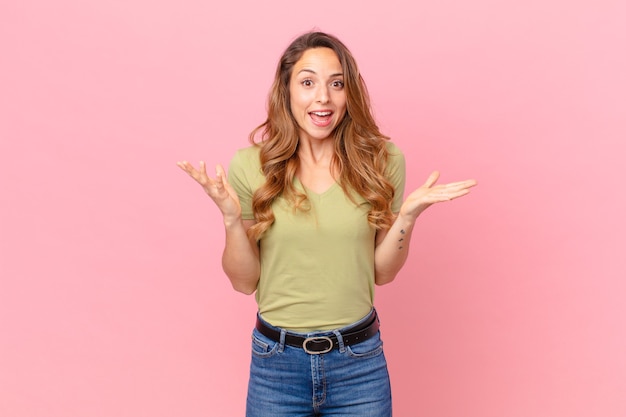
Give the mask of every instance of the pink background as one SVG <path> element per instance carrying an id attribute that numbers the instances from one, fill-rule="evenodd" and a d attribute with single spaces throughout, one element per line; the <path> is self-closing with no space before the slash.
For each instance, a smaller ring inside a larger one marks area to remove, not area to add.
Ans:
<path id="1" fill-rule="evenodd" d="M 626 8 L 622 0 L 377 2 L 208 1 L 138 0 L 3 0 L 0 16 L 0 415 L 10 417 L 243 416 L 249 359 L 249 333 L 254 319 L 255 299 L 233 292 L 219 265 L 224 235 L 217 209 L 174 163 L 181 159 L 227 164 L 236 149 L 247 145 L 247 133 L 263 120 L 266 96 L 279 55 L 293 37 L 314 27 L 336 34 L 352 49 L 367 81 L 380 125 L 408 155 L 408 188 L 420 186 L 432 169 L 440 169 L 443 182 L 475 177 L 480 185 L 465 199 L 431 209 L 418 223 L 410 260 L 394 284 L 379 288 L 377 296 L 398 416 L 520 417 L 525 416 L 626 416 L 626 232 L 624 191 L 626 122 Z"/>

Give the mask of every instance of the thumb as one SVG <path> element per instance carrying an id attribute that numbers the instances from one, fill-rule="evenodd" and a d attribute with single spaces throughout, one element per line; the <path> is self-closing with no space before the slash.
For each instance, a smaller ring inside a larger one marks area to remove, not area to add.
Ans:
<path id="1" fill-rule="evenodd" d="M 216 165 L 216 175 L 222 182 L 226 182 L 226 174 L 224 169 L 222 165 L 221 164 L 217 164 L 219 165 Z"/>
<path id="2" fill-rule="evenodd" d="M 437 171 L 433 171 L 428 178 L 424 184 L 424 186 L 428 187 L 429 188 L 433 186 L 437 181 L 439 179 L 440 173 Z"/>

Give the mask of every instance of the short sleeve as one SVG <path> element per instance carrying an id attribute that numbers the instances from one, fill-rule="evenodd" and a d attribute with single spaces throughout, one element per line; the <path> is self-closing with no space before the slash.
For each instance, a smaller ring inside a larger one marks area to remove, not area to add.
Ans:
<path id="1" fill-rule="evenodd" d="M 264 179 L 260 169 L 260 161 L 257 147 L 248 147 L 250 148 L 241 149 L 237 151 L 231 160 L 228 171 L 228 181 L 238 195 L 242 211 L 242 219 L 247 220 L 254 220 L 254 215 L 252 205 L 252 197 L 257 188 L 263 183 Z"/>
<path id="2" fill-rule="evenodd" d="M 404 200 L 404 196 L 406 176 L 406 169 L 404 153 L 392 142 L 387 142 L 387 148 L 389 153 L 386 174 L 388 179 L 394 187 L 395 192 L 391 207 L 392 212 L 397 213 L 399 212 Z"/>

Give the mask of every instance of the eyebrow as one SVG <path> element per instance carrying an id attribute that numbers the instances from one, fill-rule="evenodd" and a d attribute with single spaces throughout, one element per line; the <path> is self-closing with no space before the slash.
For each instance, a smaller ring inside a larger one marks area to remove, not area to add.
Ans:
<path id="1" fill-rule="evenodd" d="M 299 70 L 298 73 L 299 74 L 305 72 L 311 73 L 317 75 L 317 74 L 314 70 L 306 68 Z M 342 76 L 345 74 L 341 73 L 335 73 L 330 75 L 330 77 L 333 77 Z"/>

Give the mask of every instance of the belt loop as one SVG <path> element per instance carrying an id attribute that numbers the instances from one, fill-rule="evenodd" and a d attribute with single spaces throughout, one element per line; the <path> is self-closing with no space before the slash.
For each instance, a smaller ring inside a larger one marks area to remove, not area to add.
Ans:
<path id="1" fill-rule="evenodd" d="M 284 329 L 281 329 L 280 334 L 280 338 L 278 348 L 278 352 L 281 353 L 284 351 L 286 334 L 288 332 Z"/>
<path id="2" fill-rule="evenodd" d="M 345 347 L 342 335 L 341 334 L 338 330 L 334 330 L 333 333 L 337 338 L 337 340 L 339 348 L 339 352 L 343 354 L 345 351 L 346 350 Z"/>

